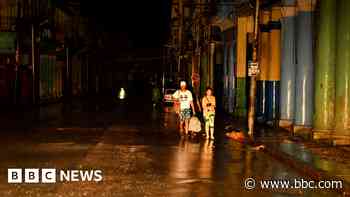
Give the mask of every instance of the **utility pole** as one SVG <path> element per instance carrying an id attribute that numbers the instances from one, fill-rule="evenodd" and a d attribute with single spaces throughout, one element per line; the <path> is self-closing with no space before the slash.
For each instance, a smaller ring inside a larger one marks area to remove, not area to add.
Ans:
<path id="1" fill-rule="evenodd" d="M 19 0 L 16 0 L 16 8 L 17 12 L 16 21 L 16 46 L 15 65 L 15 84 L 14 89 L 15 89 L 13 93 L 14 97 L 13 99 L 13 103 L 16 104 L 18 103 L 18 96 L 19 92 L 18 88 L 19 82 L 18 84 L 19 76 L 20 57 L 21 50 L 20 52 L 20 44 L 21 36 L 20 31 L 21 33 L 21 29 L 19 26 L 21 25 L 20 21 L 21 17 L 20 15 L 21 11 L 20 3 Z"/>
<path id="2" fill-rule="evenodd" d="M 213 87 L 214 85 L 214 72 L 215 56 L 215 42 L 211 41 L 210 40 L 209 47 L 209 59 L 210 59 L 208 72 L 209 78 L 208 76 L 207 86 L 212 87 L 210 88 L 215 88 Z"/>
<path id="3" fill-rule="evenodd" d="M 248 122 L 248 134 L 253 137 L 254 131 L 255 111 L 256 90 L 256 77 L 259 72 L 258 61 L 257 61 L 258 35 L 258 30 L 259 10 L 259 0 L 256 0 L 255 18 L 254 23 L 254 30 L 253 34 L 254 38 L 253 49 L 253 61 L 249 64 L 248 73 L 249 77 L 250 75 L 250 88 L 249 101 Z"/>
<path id="4" fill-rule="evenodd" d="M 33 81 L 32 88 L 33 103 L 34 105 L 38 104 L 39 98 L 39 67 L 37 59 L 37 52 L 36 33 L 36 26 L 34 21 L 33 21 L 31 29 L 31 42 L 32 40 L 31 46 L 31 50 L 32 76 L 32 83 Z"/>
<path id="5" fill-rule="evenodd" d="M 182 53 L 183 49 L 182 51 L 183 34 L 183 13 L 183 4 L 182 0 L 178 0 L 179 12 L 179 19 L 178 36 L 178 71 L 180 74 L 181 68 Z"/>
<path id="6" fill-rule="evenodd" d="M 200 110 L 200 105 L 198 101 L 199 100 L 200 90 L 200 77 L 201 57 L 201 48 L 200 44 L 201 32 L 201 20 L 202 14 L 201 7 L 196 7 L 195 10 L 194 19 L 193 17 L 194 23 L 194 33 L 195 37 L 194 38 L 195 44 L 195 48 L 193 56 L 195 61 L 193 63 L 192 72 L 193 84 L 195 95 L 197 99 L 197 105 Z M 196 0 L 197 3 L 201 3 L 201 0 Z"/>
<path id="7" fill-rule="evenodd" d="M 65 46 L 66 59 L 65 76 L 65 84 L 64 82 L 65 88 L 65 97 L 66 101 L 69 101 L 71 99 L 72 93 L 72 75 L 71 54 L 69 46 Z M 67 43 L 66 45 L 68 45 Z"/>

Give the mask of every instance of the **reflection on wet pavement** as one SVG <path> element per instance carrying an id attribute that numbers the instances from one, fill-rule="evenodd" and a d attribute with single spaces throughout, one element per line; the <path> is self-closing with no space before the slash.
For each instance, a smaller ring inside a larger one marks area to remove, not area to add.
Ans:
<path id="1" fill-rule="evenodd" d="M 348 166 L 344 164 L 337 163 L 333 161 L 320 158 L 319 156 L 311 153 L 309 149 L 303 147 L 297 146 L 293 143 L 288 143 L 288 141 L 283 142 L 285 143 L 281 143 L 280 147 L 282 151 L 292 156 L 297 158 L 302 161 L 316 167 L 318 169 L 320 169 L 329 172 L 330 174 L 337 175 L 342 175 L 347 182 L 350 182 L 350 175 L 349 177 L 350 172 Z"/>
<path id="2" fill-rule="evenodd" d="M 0 164 L 0 197 L 57 196 L 63 197 L 70 196 L 162 196 L 197 196 L 201 197 L 226 196 L 327 196 L 337 196 L 336 194 L 305 191 L 262 191 L 257 190 L 249 191 L 244 188 L 244 178 L 251 177 L 258 179 L 292 179 L 301 177 L 292 170 L 262 152 L 252 150 L 239 143 L 227 140 L 213 141 L 180 138 L 176 130 L 176 118 L 174 113 L 153 111 L 149 113 L 143 112 L 128 112 L 127 118 L 117 119 L 105 129 L 89 130 L 81 130 L 77 129 L 52 131 L 27 134 L 27 138 L 19 140 L 16 135 L 7 134 L 7 138 L 0 138 L 0 153 L 2 157 Z M 87 169 L 101 169 L 103 173 L 103 182 L 74 182 L 51 184 L 7 184 L 7 171 L 9 167 L 28 168 Z M 119 114 L 114 117 L 122 116 Z"/>

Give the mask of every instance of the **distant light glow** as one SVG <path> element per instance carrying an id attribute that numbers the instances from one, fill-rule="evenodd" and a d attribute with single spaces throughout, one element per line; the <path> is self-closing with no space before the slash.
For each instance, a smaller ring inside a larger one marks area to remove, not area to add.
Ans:
<path id="1" fill-rule="evenodd" d="M 122 100 L 126 98 L 126 92 L 124 88 L 121 88 L 118 95 L 118 98 Z"/>

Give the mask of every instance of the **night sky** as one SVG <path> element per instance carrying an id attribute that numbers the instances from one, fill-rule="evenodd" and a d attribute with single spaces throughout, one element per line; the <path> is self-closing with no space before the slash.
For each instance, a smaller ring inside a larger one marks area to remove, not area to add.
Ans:
<path id="1" fill-rule="evenodd" d="M 170 0 L 129 0 L 125 1 L 113 0 L 100 0 L 91 2 L 93 1 L 86 2 L 82 1 L 82 10 L 84 14 L 93 19 L 96 20 L 97 26 L 97 31 L 108 33 L 110 35 L 109 39 L 114 40 L 127 39 L 134 48 L 158 47 L 162 45 L 166 39 L 169 30 L 170 8 L 171 5 Z"/>

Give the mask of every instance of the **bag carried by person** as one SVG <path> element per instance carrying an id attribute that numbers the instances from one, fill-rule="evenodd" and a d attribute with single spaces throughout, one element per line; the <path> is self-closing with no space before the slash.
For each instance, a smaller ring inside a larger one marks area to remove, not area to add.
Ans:
<path id="1" fill-rule="evenodd" d="M 199 119 L 195 116 L 193 116 L 190 118 L 189 125 L 189 131 L 198 132 L 202 131 L 201 130 L 201 123 Z"/>

